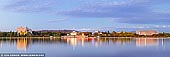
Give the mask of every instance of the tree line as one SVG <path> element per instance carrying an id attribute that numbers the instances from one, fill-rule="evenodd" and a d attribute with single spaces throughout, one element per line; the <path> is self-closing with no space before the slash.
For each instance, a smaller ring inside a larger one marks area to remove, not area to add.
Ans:
<path id="1" fill-rule="evenodd" d="M 133 32 L 125 32 L 121 31 L 123 32 L 119 32 L 111 31 L 113 32 L 108 31 L 106 32 L 94 33 L 90 32 L 80 32 L 79 35 L 82 35 L 80 34 L 84 33 L 85 36 L 94 37 L 100 36 L 101 37 L 170 37 L 170 33 L 167 33 L 163 32 L 158 34 L 150 35 L 139 35 Z M 49 36 L 57 37 L 66 36 L 68 34 L 70 33 L 55 32 L 34 32 L 34 31 L 30 33 L 25 34 L 27 35 L 22 35 L 16 32 L 11 31 L 9 32 L 0 32 L 0 37 L 51 37 Z"/>

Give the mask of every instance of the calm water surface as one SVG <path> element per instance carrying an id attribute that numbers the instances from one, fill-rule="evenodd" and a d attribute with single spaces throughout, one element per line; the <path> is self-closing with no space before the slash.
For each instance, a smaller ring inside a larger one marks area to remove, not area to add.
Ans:
<path id="1" fill-rule="evenodd" d="M 30 38 L 19 38 L 17 39 L 0 39 L 0 52 L 3 53 L 45 53 L 46 55 L 46 57 L 170 57 L 170 39 L 166 38 L 128 38 L 90 38 L 56 38 L 46 39 L 40 38 L 42 39 Z"/>

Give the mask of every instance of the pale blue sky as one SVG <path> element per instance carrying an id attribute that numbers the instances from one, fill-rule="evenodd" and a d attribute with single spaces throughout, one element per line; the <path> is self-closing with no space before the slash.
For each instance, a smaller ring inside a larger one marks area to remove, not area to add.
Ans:
<path id="1" fill-rule="evenodd" d="M 17 27 L 23 26 L 27 26 L 32 29 L 34 30 L 51 29 L 68 29 L 87 30 L 115 30 L 121 28 L 123 31 L 125 28 L 130 29 L 128 28 L 137 29 L 158 29 L 156 30 L 163 29 L 167 29 L 165 30 L 160 30 L 163 31 L 167 31 L 168 28 L 170 28 L 170 1 L 168 0 L 163 0 L 165 1 L 159 0 L 0 0 L 0 31 L 15 31 Z"/>

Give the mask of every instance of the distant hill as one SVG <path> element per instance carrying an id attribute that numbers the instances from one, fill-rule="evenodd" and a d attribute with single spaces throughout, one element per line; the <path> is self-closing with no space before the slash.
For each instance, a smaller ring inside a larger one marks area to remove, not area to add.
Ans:
<path id="1" fill-rule="evenodd" d="M 34 31 L 37 32 L 56 32 L 69 33 L 77 30 L 40 30 L 38 31 Z"/>

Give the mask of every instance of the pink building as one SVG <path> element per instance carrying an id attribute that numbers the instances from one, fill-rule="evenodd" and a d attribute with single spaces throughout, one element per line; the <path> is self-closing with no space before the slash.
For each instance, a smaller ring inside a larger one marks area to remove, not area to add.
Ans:
<path id="1" fill-rule="evenodd" d="M 24 35 L 28 33 L 28 32 L 32 32 L 32 30 L 26 27 L 19 27 L 18 29 L 17 27 L 17 31 L 21 36 L 21 34 Z"/>
<path id="2" fill-rule="evenodd" d="M 135 32 L 137 33 L 135 34 L 142 35 L 151 35 L 158 34 L 158 32 L 154 30 L 140 30 Z"/>

